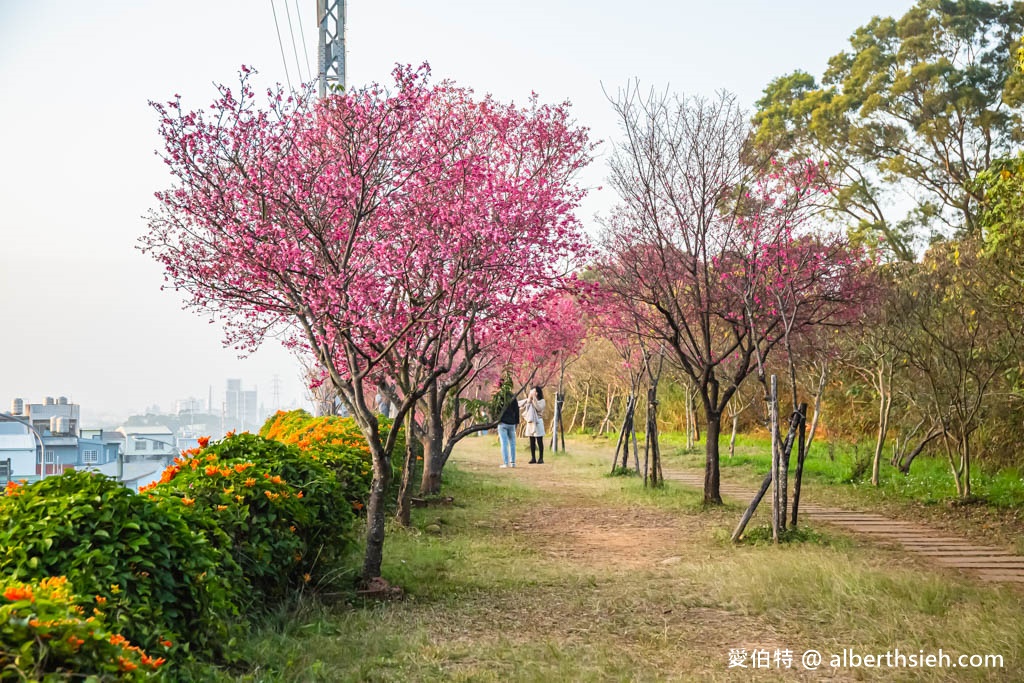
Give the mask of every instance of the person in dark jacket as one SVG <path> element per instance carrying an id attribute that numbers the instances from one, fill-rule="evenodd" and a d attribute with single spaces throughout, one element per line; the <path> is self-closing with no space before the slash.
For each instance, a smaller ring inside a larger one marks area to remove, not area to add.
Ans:
<path id="1" fill-rule="evenodd" d="M 516 461 L 516 431 L 520 418 L 520 412 L 518 402 L 511 395 L 499 419 L 498 432 L 503 461 L 502 468 L 510 467 L 514 468 Z"/>

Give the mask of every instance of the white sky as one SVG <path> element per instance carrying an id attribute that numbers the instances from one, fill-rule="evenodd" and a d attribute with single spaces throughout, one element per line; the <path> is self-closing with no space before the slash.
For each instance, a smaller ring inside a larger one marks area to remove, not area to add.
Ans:
<path id="1" fill-rule="evenodd" d="M 206 397 L 210 386 L 219 405 L 227 377 L 241 377 L 247 387 L 256 386 L 270 411 L 272 376 L 280 375 L 282 405 L 304 400 L 297 361 L 274 344 L 243 361 L 221 346 L 220 328 L 183 309 L 177 294 L 160 290 L 162 275 L 157 265 L 134 249 L 155 192 L 171 182 L 154 150 L 160 147 L 155 116 L 146 102 L 182 94 L 189 109 L 210 103 L 214 81 L 234 84 L 239 65 L 256 66 L 264 83 L 286 80 L 270 0 L 89 0 L 0 0 L 0 410 L 8 410 L 11 398 L 67 395 L 83 406 L 83 420 L 111 422 L 156 403 L 168 411 L 179 397 Z M 699 95 L 728 88 L 749 108 L 770 79 L 798 68 L 820 75 L 828 57 L 846 48 L 848 35 L 875 15 L 899 16 L 913 4 L 905 0 L 680 1 L 526 0 L 519 2 L 350 0 L 348 14 L 348 78 L 350 85 L 388 80 L 393 64 L 431 62 L 435 79 L 450 78 L 479 92 L 522 101 L 535 90 L 544 102 L 572 101 L 577 118 L 598 140 L 615 138 L 615 122 L 604 95 L 638 76 L 643 84 Z M 291 79 L 298 81 L 285 8 L 290 11 L 305 80 L 305 52 L 315 61 L 315 0 L 275 0 Z M 580 215 L 587 222 L 613 202 L 608 191 L 594 191 Z M 600 157 L 583 178 L 596 189 L 606 174 Z M 297 15 L 300 11 L 307 45 L 303 51 Z"/>

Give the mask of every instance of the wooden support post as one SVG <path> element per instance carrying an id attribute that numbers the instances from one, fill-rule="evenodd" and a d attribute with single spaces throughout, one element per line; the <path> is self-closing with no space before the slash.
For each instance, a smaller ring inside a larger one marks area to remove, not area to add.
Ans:
<path id="1" fill-rule="evenodd" d="M 771 484 L 773 479 L 772 473 L 768 473 L 763 480 L 759 490 L 744 513 L 731 538 L 732 542 L 737 542 L 740 538 L 755 511 Z"/>
<path id="2" fill-rule="evenodd" d="M 741 519 L 732 536 L 732 541 L 735 542 L 739 540 L 745 528 L 768 489 L 775 479 L 776 471 L 774 467 L 764 478 L 760 489 L 751 502 Z M 791 419 L 786 439 L 780 450 L 788 458 L 792 450 L 798 430 L 804 427 L 803 415 L 795 412 Z M 806 411 L 805 405 L 802 410 Z"/>
<path id="3" fill-rule="evenodd" d="M 772 457 L 771 462 L 772 484 L 772 502 L 771 515 L 772 537 L 775 543 L 779 543 L 780 526 L 779 522 L 780 506 L 780 467 L 781 463 L 778 424 L 778 410 L 777 377 L 773 374 L 770 378 L 770 387 L 769 402 Z"/>
<path id="4" fill-rule="evenodd" d="M 806 455 L 806 422 L 807 404 L 803 403 L 798 410 L 800 420 L 798 430 L 797 453 L 797 465 L 795 475 L 791 522 L 792 529 L 797 528 L 798 518 L 798 511 L 801 492 L 801 488 L 803 468 Z"/>

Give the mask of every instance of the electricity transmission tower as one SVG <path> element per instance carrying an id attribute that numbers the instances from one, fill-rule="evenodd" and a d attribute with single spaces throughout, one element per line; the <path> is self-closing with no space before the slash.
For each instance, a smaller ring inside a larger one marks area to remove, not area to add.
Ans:
<path id="1" fill-rule="evenodd" d="M 317 18 L 319 30 L 318 66 L 319 80 L 319 96 L 323 98 L 327 95 L 328 81 L 343 88 L 346 84 L 345 73 L 345 38 L 346 0 L 317 0 Z"/>

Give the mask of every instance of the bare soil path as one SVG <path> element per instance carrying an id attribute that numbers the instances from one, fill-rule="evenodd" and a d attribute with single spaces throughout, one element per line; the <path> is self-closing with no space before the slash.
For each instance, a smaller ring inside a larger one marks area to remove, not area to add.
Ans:
<path id="1" fill-rule="evenodd" d="M 879 514 L 816 505 L 803 498 L 799 513 L 814 521 L 835 526 L 883 545 L 895 545 L 911 553 L 919 555 L 933 563 L 958 569 L 986 581 L 1016 583 L 1024 583 L 1024 558 L 1005 549 L 976 543 L 964 538 L 939 532 L 921 524 L 893 519 Z M 703 488 L 704 474 L 700 471 L 665 471 L 665 478 L 699 489 Z M 752 487 L 722 481 L 721 494 L 741 501 L 750 501 L 755 493 Z"/>

